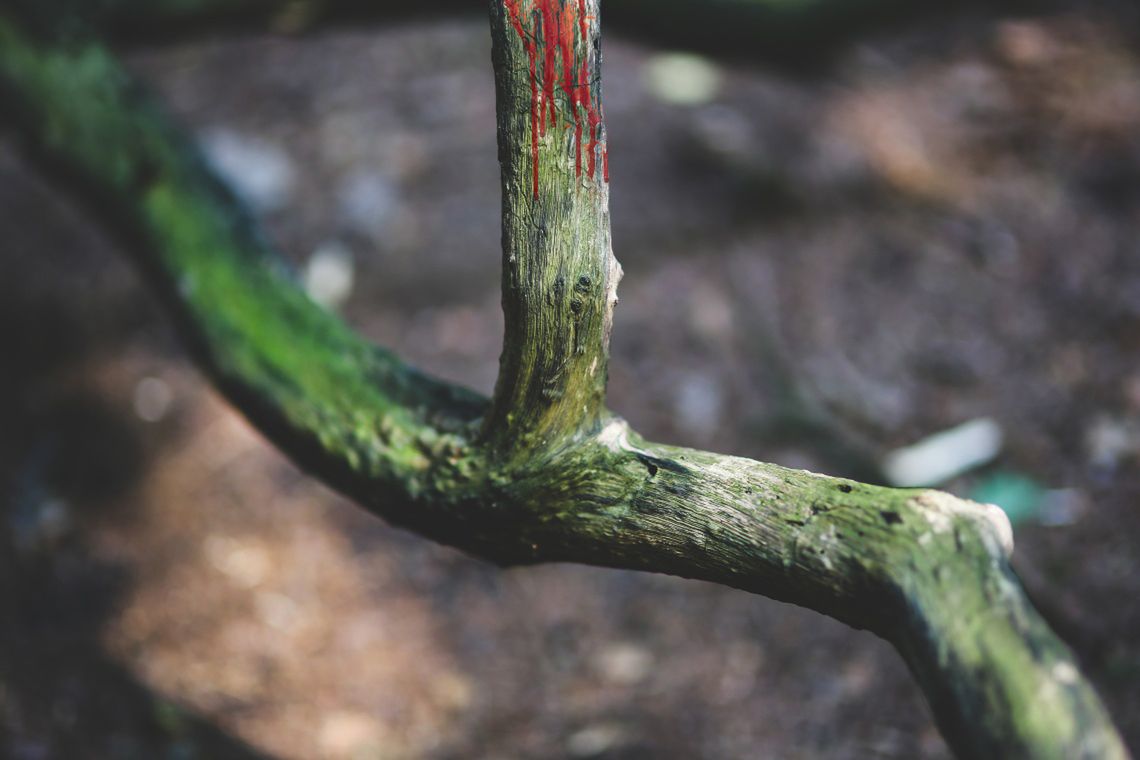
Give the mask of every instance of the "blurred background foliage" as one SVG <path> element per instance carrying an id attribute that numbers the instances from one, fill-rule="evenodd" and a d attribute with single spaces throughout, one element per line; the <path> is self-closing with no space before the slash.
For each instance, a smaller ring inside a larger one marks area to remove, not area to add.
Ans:
<path id="1" fill-rule="evenodd" d="M 750 37 L 711 22 L 731 0 L 708 4 L 709 33 L 670 21 L 671 33 L 632 24 L 639 0 L 613 4 L 617 32 L 606 39 L 606 84 L 615 250 L 625 269 L 614 337 L 610 406 L 652 438 L 896 484 L 925 481 L 1004 506 L 1017 523 L 1016 566 L 1041 610 L 1076 649 L 1134 750 L 1140 742 L 1140 237 L 1140 64 L 1138 12 L 1128 3 L 981 4 L 936 12 L 885 2 L 859 25 L 831 15 Z M 158 305 L 98 229 L 34 176 L 11 140 L 0 141 L 0 649 L 0 756 L 16 758 L 474 758 L 940 758 L 949 756 L 902 664 L 884 643 L 811 613 L 707 584 L 564 565 L 504 572 L 382 525 L 300 474 L 219 401 L 189 364 Z M 130 29 L 129 63 L 195 134 L 215 166 L 233 182 L 316 297 L 364 332 L 429 371 L 489 393 L 500 347 L 498 174 L 488 33 L 479 15 L 377 27 L 345 25 L 303 36 L 219 35 L 160 47 L 140 44 L 173 31 L 141 23 Z"/>

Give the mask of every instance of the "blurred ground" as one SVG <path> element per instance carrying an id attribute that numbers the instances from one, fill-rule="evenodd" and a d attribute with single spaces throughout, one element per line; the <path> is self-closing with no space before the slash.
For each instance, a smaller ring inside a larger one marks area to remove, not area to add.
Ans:
<path id="1" fill-rule="evenodd" d="M 160 310 L 107 241 L 33 177 L 10 147 L 0 153 L 0 606 L 0 756 L 16 758 L 868 758 L 948 757 L 907 672 L 886 644 L 812 613 L 706 584 L 564 565 L 504 572 L 383 525 L 300 474 L 217 399 L 188 363 Z M 852 470 L 896 447 L 974 417 L 994 417 L 1006 432 L 1004 452 L 991 468 L 948 484 L 962 494 L 998 473 L 1016 473 L 1049 489 L 1053 506 L 1018 525 L 1016 563 L 1036 601 L 1077 651 L 1135 751 L 1140 748 L 1140 71 L 1135 18 L 1108 5 L 1032 18 L 958 17 L 867 42 L 844 53 L 828 77 L 808 80 L 741 67 L 716 68 L 686 105 L 655 96 L 655 53 L 608 39 L 606 79 L 616 251 L 626 270 L 615 326 L 610 405 L 650 437 L 826 471 Z M 273 240 L 332 293 L 351 291 L 342 310 L 358 328 L 430 371 L 489 393 L 499 353 L 497 168 L 487 34 L 480 23 L 457 22 L 301 38 L 216 41 L 132 55 L 131 63 L 198 133 L 215 160 L 239 173 Z M 836 455 L 805 426 L 823 410 L 848 448 Z"/>

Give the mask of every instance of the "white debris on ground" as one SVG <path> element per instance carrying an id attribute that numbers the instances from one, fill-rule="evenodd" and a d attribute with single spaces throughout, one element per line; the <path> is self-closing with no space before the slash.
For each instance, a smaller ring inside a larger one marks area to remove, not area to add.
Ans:
<path id="1" fill-rule="evenodd" d="M 654 97 L 662 102 L 674 105 L 691 106 L 700 105 L 710 102 L 719 94 L 722 77 L 719 68 L 710 61 L 700 56 L 686 53 L 664 53 L 650 57 L 643 69 L 643 80 L 646 88 Z"/>
<path id="2" fill-rule="evenodd" d="M 597 672 L 608 682 L 619 685 L 632 685 L 645 680 L 651 673 L 655 664 L 652 653 L 644 647 L 628 642 L 621 642 L 606 646 L 597 653 L 595 660 Z"/>
<path id="3" fill-rule="evenodd" d="M 136 415 L 144 421 L 153 423 L 158 422 L 165 418 L 169 412 L 174 399 L 173 392 L 168 383 L 159 377 L 149 376 L 143 378 L 136 384 L 133 395 L 133 405 Z"/>
<path id="4" fill-rule="evenodd" d="M 583 758 L 599 757 L 620 746 L 626 742 L 628 731 L 619 724 L 614 722 L 603 722 L 589 725 L 568 737 L 566 749 L 569 756 Z"/>
<path id="5" fill-rule="evenodd" d="M 295 174 L 293 163 L 284 149 L 270 141 L 260 137 L 242 134 L 225 127 L 207 129 L 200 137 L 200 145 L 208 161 L 237 194 L 256 211 L 264 213 L 279 211 L 289 203 L 294 190 Z"/>
<path id="6" fill-rule="evenodd" d="M 1140 420 L 1102 415 L 1094 420 L 1088 427 L 1085 434 L 1085 446 L 1089 463 L 1094 467 L 1104 470 L 1111 471 L 1118 467 L 1120 463 L 1140 454 Z"/>
<path id="7" fill-rule="evenodd" d="M 883 462 L 883 471 L 891 485 L 902 487 L 934 486 L 992 461 L 1000 453 L 1003 443 L 1003 432 L 999 424 L 991 418 L 978 418 L 928 437 L 909 446 L 897 449 L 887 454 Z"/>
<path id="8" fill-rule="evenodd" d="M 350 174 L 342 181 L 337 191 L 338 210 L 342 220 L 351 230 L 378 242 L 383 240 L 398 208 L 398 191 L 393 182 L 385 174 L 375 171 L 358 171 Z"/>
<path id="9" fill-rule="evenodd" d="M 347 246 L 335 241 L 328 241 L 317 247 L 306 263 L 302 277 L 303 286 L 310 298 L 329 309 L 334 309 L 343 305 L 351 294 L 355 280 L 355 264 L 352 252 Z"/>

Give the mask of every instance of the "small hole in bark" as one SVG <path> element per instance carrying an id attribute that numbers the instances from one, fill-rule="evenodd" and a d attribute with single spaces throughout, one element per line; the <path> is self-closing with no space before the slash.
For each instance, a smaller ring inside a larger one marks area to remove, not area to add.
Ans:
<path id="1" fill-rule="evenodd" d="M 889 525 L 901 524 L 903 521 L 901 517 L 897 512 L 891 511 L 880 511 L 880 514 L 883 520 Z"/>
<path id="2" fill-rule="evenodd" d="M 658 472 L 658 466 L 650 462 L 646 465 L 650 477 L 654 477 Z"/>
<path id="3" fill-rule="evenodd" d="M 582 312 L 583 304 L 581 300 L 575 299 L 571 301 L 570 308 L 572 312 L 576 315 L 580 314 Z"/>
<path id="4" fill-rule="evenodd" d="M 586 294 L 589 292 L 592 281 L 590 277 L 586 275 L 583 275 L 578 278 L 575 288 L 579 293 Z"/>
<path id="5" fill-rule="evenodd" d="M 839 484 L 837 489 L 844 493 L 849 493 L 853 491 L 852 486 L 845 484 Z"/>

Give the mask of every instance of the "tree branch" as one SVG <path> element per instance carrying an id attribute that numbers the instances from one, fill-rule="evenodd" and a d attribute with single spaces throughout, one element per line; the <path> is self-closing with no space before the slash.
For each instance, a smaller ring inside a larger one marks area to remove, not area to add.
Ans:
<path id="1" fill-rule="evenodd" d="M 528 37 L 509 26 L 511 0 L 492 2 L 497 64 L 513 69 L 499 75 L 506 220 L 508 338 L 524 348 L 507 348 L 494 404 L 410 370 L 387 352 L 369 345 L 303 295 L 185 137 L 150 103 L 101 45 L 82 35 L 26 31 L 9 13 L 0 13 L 0 103 L 29 148 L 31 158 L 116 233 L 171 309 L 208 372 L 231 401 L 293 459 L 386 520 L 502 564 L 571 561 L 702 578 L 815 609 L 892 641 L 918 676 L 947 740 L 962 757 L 1127 758 L 1122 741 L 1067 650 L 1026 601 L 1007 563 L 1012 541 L 1001 511 L 935 492 L 885 489 L 746 460 L 645 442 L 600 406 L 611 285 L 617 280 L 609 254 L 604 178 L 577 175 L 578 142 L 570 104 L 589 121 L 581 102 L 559 93 L 563 129 L 538 134 L 538 199 L 534 195 L 534 157 Z M 596 19 L 585 32 L 571 23 L 575 66 L 595 66 Z M 580 274 L 592 278 L 578 315 L 572 304 Z M 501 425 L 521 436 L 510 445 Z"/>
<path id="2" fill-rule="evenodd" d="M 410 525 L 418 514 L 407 505 L 432 490 L 434 479 L 456 477 L 471 464 L 442 454 L 466 450 L 466 430 L 473 430 L 487 403 L 474 394 L 432 380 L 401 363 L 392 353 L 372 346 L 307 298 L 264 242 L 235 197 L 207 168 L 193 143 L 172 126 L 101 44 L 65 31 L 26 32 L 9 17 L 0 16 L 0 97 L 36 162 L 74 194 L 121 239 L 180 324 L 198 358 L 226 394 L 279 445 L 310 468 L 359 497 L 376 501 L 376 482 L 383 483 L 391 520 Z"/>
<path id="3" fill-rule="evenodd" d="M 599 0 L 541 1 L 511 0 L 491 3 L 491 27 L 497 98 L 499 147 L 503 195 L 503 303 L 506 332 L 498 382 L 485 427 L 486 436 L 499 450 L 510 449 L 530 457 L 535 449 L 559 443 L 579 432 L 597 429 L 603 413 L 612 312 L 621 271 L 611 251 L 608 182 L 608 158 L 601 102 Z"/>

